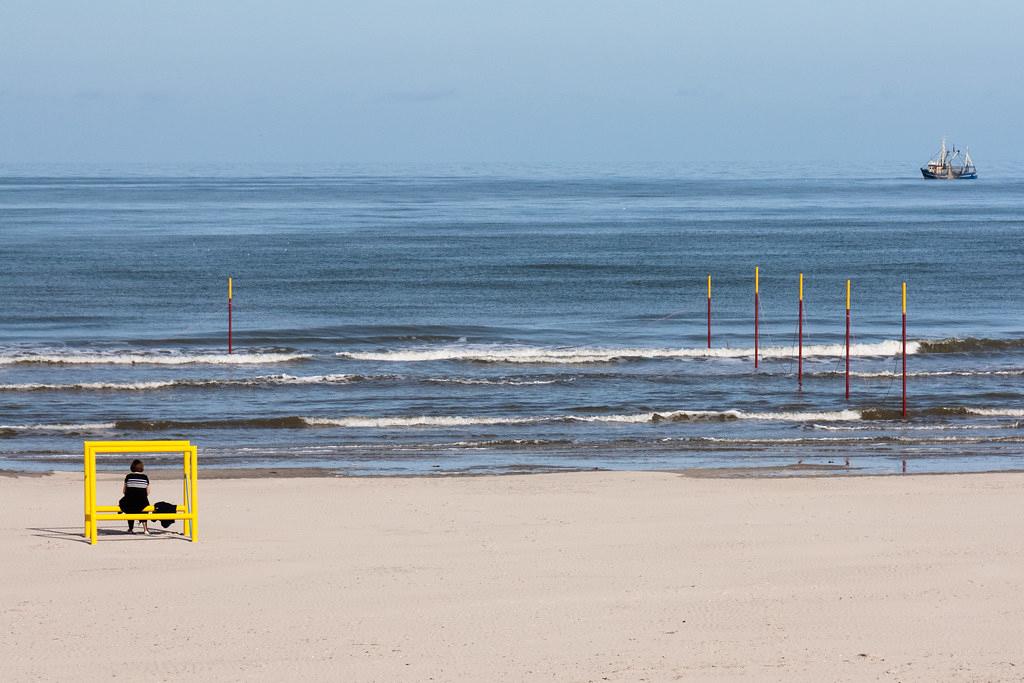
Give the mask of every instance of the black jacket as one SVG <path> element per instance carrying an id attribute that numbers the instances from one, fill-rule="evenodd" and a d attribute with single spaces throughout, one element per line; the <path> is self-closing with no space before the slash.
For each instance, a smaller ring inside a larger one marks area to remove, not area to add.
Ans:
<path id="1" fill-rule="evenodd" d="M 177 512 L 177 505 L 162 501 L 154 504 L 154 513 L 161 514 L 171 514 Z M 163 528 L 167 528 L 173 524 L 174 520 L 159 520 Z"/>

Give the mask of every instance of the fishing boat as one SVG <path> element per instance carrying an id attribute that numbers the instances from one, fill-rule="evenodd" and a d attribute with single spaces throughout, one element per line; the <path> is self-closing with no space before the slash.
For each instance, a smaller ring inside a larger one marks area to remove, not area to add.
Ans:
<path id="1" fill-rule="evenodd" d="M 920 169 L 925 179 L 976 179 L 977 175 L 975 166 L 968 150 L 961 151 L 953 145 L 947 146 L 945 137 L 943 138 L 938 156 Z"/>

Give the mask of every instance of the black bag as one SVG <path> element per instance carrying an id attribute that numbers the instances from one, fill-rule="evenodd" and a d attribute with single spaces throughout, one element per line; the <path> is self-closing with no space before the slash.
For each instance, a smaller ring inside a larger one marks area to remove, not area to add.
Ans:
<path id="1" fill-rule="evenodd" d="M 156 503 L 154 506 L 154 513 L 161 514 L 174 514 L 177 510 L 177 505 L 162 501 Z M 174 520 L 160 520 L 160 523 L 163 528 L 167 528 L 173 524 Z"/>

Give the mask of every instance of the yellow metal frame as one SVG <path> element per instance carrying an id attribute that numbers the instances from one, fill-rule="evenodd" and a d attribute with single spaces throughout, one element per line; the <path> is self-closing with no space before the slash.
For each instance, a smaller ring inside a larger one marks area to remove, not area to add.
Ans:
<path id="1" fill-rule="evenodd" d="M 197 539 L 197 447 L 188 441 L 84 441 L 84 534 L 91 544 L 97 544 L 97 522 L 137 520 L 155 521 L 168 520 L 183 520 L 184 532 L 194 543 Z M 178 505 L 175 513 L 155 514 L 151 505 L 144 512 L 137 514 L 120 513 L 118 506 L 101 506 L 96 504 L 96 456 L 103 455 L 182 453 L 183 458 L 182 505 Z"/>

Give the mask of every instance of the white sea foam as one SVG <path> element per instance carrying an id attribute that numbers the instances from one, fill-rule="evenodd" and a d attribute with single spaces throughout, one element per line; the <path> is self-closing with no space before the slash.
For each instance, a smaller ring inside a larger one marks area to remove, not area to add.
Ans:
<path id="1" fill-rule="evenodd" d="M 452 416 L 397 416 L 393 417 L 355 417 L 333 418 L 304 418 L 305 422 L 311 426 L 331 426 L 351 428 L 382 428 L 405 427 L 443 427 L 487 425 L 529 424 L 548 421 L 544 418 L 518 417 L 474 417 Z"/>
<path id="2" fill-rule="evenodd" d="M 144 391 L 174 388 L 203 388 L 296 385 L 347 384 L 365 381 L 379 381 L 401 379 L 399 375 L 330 374 L 301 376 L 281 374 L 259 376 L 247 378 L 153 380 L 132 382 L 27 383 L 0 384 L 0 392 L 61 391 Z M 448 378 L 439 377 L 422 380 L 431 383 L 444 384 L 498 386 L 536 386 L 572 382 L 574 378 L 541 379 L 497 378 Z"/>
<path id="3" fill-rule="evenodd" d="M 817 412 L 746 412 L 738 410 L 718 411 L 692 410 L 673 411 L 602 415 L 566 415 L 519 417 L 493 416 L 405 416 L 381 417 L 302 418 L 311 426 L 358 428 L 442 427 L 501 425 L 520 425 L 560 422 L 625 423 L 639 424 L 665 421 L 710 420 L 751 420 L 804 422 L 814 420 L 829 421 L 860 420 L 860 412 L 852 410 Z"/>
<path id="4" fill-rule="evenodd" d="M 751 412 L 739 410 L 714 411 L 710 410 L 678 410 L 602 415 L 500 416 L 384 416 L 376 417 L 362 416 L 331 418 L 325 417 L 292 418 L 311 427 L 369 428 L 378 429 L 412 427 L 453 427 L 499 425 L 523 425 L 564 422 L 639 424 L 645 423 L 732 420 L 748 420 L 810 423 L 816 429 L 844 431 L 848 430 L 859 431 L 877 429 L 870 425 L 821 424 L 831 422 L 854 422 L 862 418 L 861 411 L 854 410 L 791 412 Z M 109 430 L 117 428 L 117 423 L 0 425 L 0 430 L 56 431 L 60 432 Z M 972 415 L 1023 418 L 1024 409 L 964 408 L 965 412 Z M 982 428 L 981 426 L 946 424 L 932 425 L 905 425 L 903 430 L 930 430 Z"/>
<path id="5" fill-rule="evenodd" d="M 337 352 L 338 357 L 356 360 L 391 362 L 456 361 L 538 364 L 571 364 L 602 363 L 626 360 L 649 359 L 749 358 L 753 356 L 753 348 L 720 348 L 714 349 L 692 348 L 594 347 L 548 347 L 497 345 L 466 345 L 456 344 L 369 352 L 353 351 Z M 896 355 L 901 349 L 900 341 L 885 341 L 876 343 L 851 344 L 851 355 L 861 357 L 886 357 Z M 845 346 L 840 344 L 810 345 L 804 347 L 804 357 L 842 357 L 845 353 Z M 759 357 L 766 359 L 788 359 L 796 356 L 796 347 L 788 346 L 759 348 Z M 920 346 L 918 342 L 908 342 L 907 354 L 916 353 Z"/>
<path id="6" fill-rule="evenodd" d="M 827 424 L 856 422 L 862 418 L 862 412 L 855 410 L 821 411 L 791 411 L 763 412 L 736 410 L 715 411 L 711 410 L 677 410 L 601 415 L 479 416 L 372 416 L 283 418 L 313 427 L 362 428 L 377 429 L 402 428 L 436 428 L 499 425 L 528 425 L 550 423 L 654 424 L 664 422 L 743 420 L 808 423 L 815 429 L 834 431 L 866 431 L 880 428 L 871 424 Z M 117 429 L 119 423 L 104 423 L 0 425 L 0 430 L 67 432 L 84 432 Z M 946 423 L 930 425 L 902 425 L 899 431 L 917 431 L 998 428 L 979 425 Z M 983 416 L 1024 418 L 1024 409 L 964 408 L 966 414 Z M 252 428 L 242 420 L 238 428 Z"/>
<path id="7" fill-rule="evenodd" d="M 0 425 L 0 430 L 31 431 L 74 432 L 84 432 L 106 430 L 114 429 L 116 425 L 112 423 L 92 423 L 70 424 L 36 424 L 14 425 Z"/>
<path id="8" fill-rule="evenodd" d="M 1002 408 L 965 408 L 968 413 L 981 416 L 1002 417 L 1024 418 L 1024 409 Z"/>
<path id="9" fill-rule="evenodd" d="M 0 355 L 0 365 L 27 364 L 114 365 L 182 365 L 195 364 L 240 365 L 284 363 L 313 358 L 308 354 L 269 352 L 227 354 L 223 353 L 157 353 L 125 352 L 24 353 L 6 354 Z"/>
<path id="10" fill-rule="evenodd" d="M 523 386 L 546 385 L 555 384 L 561 382 L 572 382 L 574 378 L 562 379 L 536 380 L 516 379 L 496 379 L 474 378 L 429 378 L 427 382 L 443 384 L 475 385 L 512 386 Z"/>
<path id="11" fill-rule="evenodd" d="M 1000 370 L 956 370 L 908 372 L 908 377 L 913 378 L 944 377 L 973 377 L 996 376 L 1024 376 L 1024 369 L 1004 369 Z M 858 378 L 873 379 L 894 379 L 902 376 L 902 372 L 883 371 L 871 372 L 851 371 L 849 376 Z M 826 373 L 821 373 L 822 376 L 843 376 L 842 371 Z"/>
<path id="12" fill-rule="evenodd" d="M 813 421 L 849 421 L 861 419 L 861 413 L 856 410 L 839 410 L 841 411 L 777 412 L 750 413 L 743 415 L 744 419 L 808 422 Z"/>
<path id="13" fill-rule="evenodd" d="M 89 382 L 60 384 L 56 383 L 38 383 L 0 384 L 0 391 L 138 391 L 157 390 L 169 388 L 220 387 L 271 385 L 342 384 L 368 379 L 358 375 L 336 374 L 305 376 L 285 375 L 262 376 L 242 379 L 202 379 L 158 380 L 134 382 Z"/>
<path id="14" fill-rule="evenodd" d="M 327 374 L 323 375 L 300 376 L 284 375 L 268 376 L 239 381 L 243 384 L 280 384 L 285 385 L 346 384 L 365 379 L 368 380 L 376 378 L 350 374 Z"/>
<path id="15" fill-rule="evenodd" d="M 997 424 L 988 425 L 967 423 L 963 424 L 951 423 L 933 423 L 920 425 L 900 424 L 895 429 L 901 432 L 906 431 L 958 431 L 1007 429 L 1007 425 Z M 894 429 L 892 425 L 882 426 L 868 422 L 862 425 L 838 425 L 816 424 L 810 425 L 814 429 L 829 431 L 890 431 Z"/>
<path id="16" fill-rule="evenodd" d="M 0 391 L 69 391 L 84 390 L 137 391 L 161 389 L 176 386 L 179 382 L 169 380 L 167 381 L 126 382 L 92 382 L 61 384 L 39 383 L 5 384 L 0 384 Z"/>

